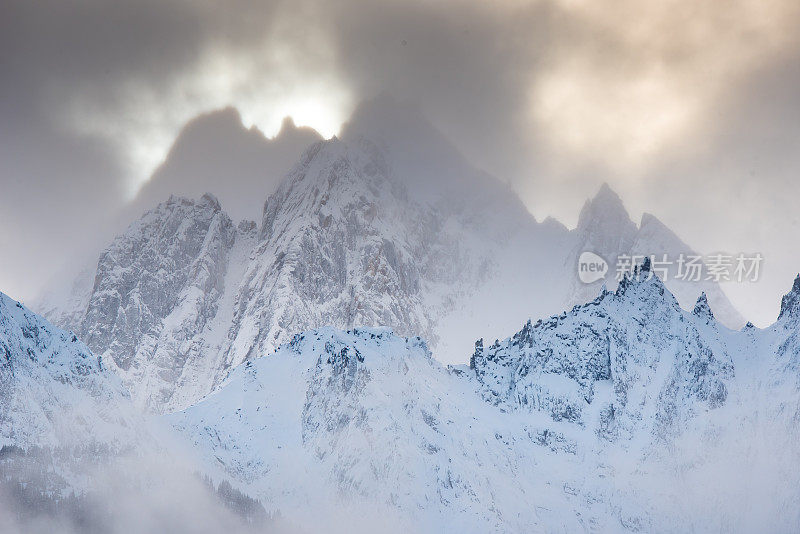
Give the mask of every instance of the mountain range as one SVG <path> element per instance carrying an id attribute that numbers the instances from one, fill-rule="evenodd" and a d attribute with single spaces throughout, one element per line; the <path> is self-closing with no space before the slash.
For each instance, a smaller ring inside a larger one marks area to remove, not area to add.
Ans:
<path id="1" fill-rule="evenodd" d="M 236 500 L 252 506 L 250 497 L 304 531 L 555 532 L 795 531 L 800 523 L 800 449 L 797 445 L 800 404 L 800 275 L 783 299 L 778 320 L 765 330 L 746 324 L 714 280 L 685 281 L 659 271 L 648 256 L 696 254 L 652 214 L 633 222 L 618 195 L 605 185 L 583 208 L 575 230 L 549 218 L 538 221 L 505 183 L 473 167 L 419 111 L 384 97 L 360 105 L 339 136 L 325 140 L 288 122 L 272 141 L 244 126 L 234 109 L 210 114 L 189 124 L 136 203 L 155 203 L 108 245 L 93 266 L 34 305 L 46 319 L 0 293 L 0 447 L 0 470 L 9 453 L 47 448 L 46 463 L 59 481 L 51 493 L 81 492 L 90 476 L 81 476 L 80 465 L 98 451 L 110 458 L 156 454 L 243 492 Z M 608 271 L 585 284 L 577 269 L 586 251 L 606 262 Z M 618 274 L 613 260 L 624 255 L 642 260 Z M 258 194 L 265 200 L 258 222 L 246 218 Z M 196 187 L 221 190 L 220 196 L 181 188 L 197 176 Z M 149 488 L 159 476 L 135 475 Z M 240 198 L 227 212 L 226 197 Z"/>
<path id="2" fill-rule="evenodd" d="M 135 410 L 119 379 L 73 335 L 52 325 L 4 295 L 0 295 L 0 347 L 3 351 L 0 433 L 4 442 L 0 468 L 5 478 L 9 455 L 48 446 L 49 454 L 25 452 L 54 466 L 59 484 L 49 490 L 61 494 L 78 492 L 88 483 L 74 462 L 86 455 L 114 458 L 155 448 L 168 458 L 196 457 L 196 467 L 213 480 L 226 481 L 304 531 L 389 530 L 484 532 L 616 531 L 635 532 L 716 531 L 792 531 L 800 522 L 798 423 L 800 409 L 800 275 L 784 298 L 777 322 L 764 330 L 749 326 L 735 332 L 718 323 L 704 294 L 691 311 L 683 310 L 646 261 L 611 291 L 559 315 L 526 323 L 514 336 L 491 343 L 476 340 L 469 365 L 445 366 L 436 360 L 422 338 L 399 336 L 387 328 L 358 328 L 344 331 L 326 327 L 298 333 L 273 353 L 239 364 L 214 392 L 185 410 L 150 419 Z M 169 441 L 150 430 L 155 426 L 173 428 Z"/>
<path id="3" fill-rule="evenodd" d="M 771 328 L 732 331 L 717 323 L 704 294 L 691 312 L 683 310 L 647 264 L 621 281 L 620 287 L 566 313 L 526 324 L 512 337 L 489 344 L 478 340 L 469 366 L 441 366 L 421 339 L 401 337 L 386 329 L 319 329 L 297 334 L 272 355 L 240 365 L 217 391 L 193 407 L 166 417 L 220 476 L 229 476 L 263 501 L 299 517 L 308 517 L 311 530 L 323 526 L 314 522 L 314 507 L 337 495 L 336 505 L 355 510 L 365 506 L 399 516 L 399 530 L 479 532 L 626 531 L 788 531 L 798 524 L 798 448 L 795 444 L 800 396 L 797 389 L 800 312 L 800 276 L 785 299 L 781 317 Z M 751 483 L 766 493 L 754 497 Z M 742 480 L 721 480 L 721 472 Z"/>
<path id="4" fill-rule="evenodd" d="M 691 250 L 653 216 L 646 215 L 640 228 L 631 221 L 619 197 L 606 186 L 583 208 L 577 229 L 571 231 L 551 218 L 538 223 L 507 185 L 475 168 L 416 110 L 383 97 L 363 104 L 343 129 L 342 138 L 312 143 L 266 201 L 260 223 L 232 220 L 215 196 L 207 193 L 196 201 L 174 196 L 137 220 L 102 253 L 93 274 L 84 273 L 65 297 L 50 298 L 38 307 L 57 324 L 76 331 L 95 353 L 103 355 L 122 377 L 137 402 L 159 413 L 185 408 L 213 390 L 235 365 L 271 352 L 295 333 L 312 328 L 388 325 L 400 334 L 424 336 L 438 359 L 448 363 L 466 362 L 473 347 L 464 331 L 488 336 L 510 331 L 521 317 L 546 315 L 595 297 L 602 283 L 582 284 L 577 275 L 578 254 L 587 249 L 610 259 L 617 254 Z M 186 153 L 207 154 L 206 144 L 191 141 L 217 137 L 191 133 L 219 122 L 248 139 L 245 145 L 266 141 L 256 132 L 240 131 L 232 109 L 189 124 L 152 182 L 165 189 L 166 170 L 186 167 Z M 744 323 L 715 282 L 666 281 L 686 308 L 704 291 L 724 323 L 738 328 Z M 611 270 L 606 281 L 611 288 L 617 283 Z M 227 162 L 242 149 L 219 159 Z"/>

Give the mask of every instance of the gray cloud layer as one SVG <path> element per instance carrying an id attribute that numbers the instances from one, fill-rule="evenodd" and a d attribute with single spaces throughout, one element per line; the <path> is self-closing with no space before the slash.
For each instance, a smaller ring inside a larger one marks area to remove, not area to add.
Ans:
<path id="1" fill-rule="evenodd" d="M 573 224 L 582 201 L 603 181 L 611 182 L 634 212 L 653 211 L 700 250 L 759 251 L 765 255 L 766 280 L 757 287 L 729 287 L 735 301 L 763 322 L 777 311 L 777 297 L 800 265 L 800 252 L 790 251 L 798 236 L 797 212 L 790 199 L 798 197 L 800 78 L 798 71 L 800 8 L 793 0 L 738 0 L 722 6 L 714 0 L 664 2 L 561 0 L 477 2 L 467 0 L 366 2 L 301 0 L 292 2 L 130 1 L 26 2 L 11 0 L 0 22 L 0 188 L 0 247 L 11 254 L 0 266 L 0 288 L 20 297 L 31 297 L 70 252 L 114 233 L 115 216 L 164 157 L 181 127 L 195 115 L 232 104 L 239 109 L 247 127 L 255 125 L 271 136 L 285 114 L 330 136 L 359 101 L 386 89 L 398 98 L 415 101 L 477 165 L 513 183 L 537 218 L 551 214 Z"/>

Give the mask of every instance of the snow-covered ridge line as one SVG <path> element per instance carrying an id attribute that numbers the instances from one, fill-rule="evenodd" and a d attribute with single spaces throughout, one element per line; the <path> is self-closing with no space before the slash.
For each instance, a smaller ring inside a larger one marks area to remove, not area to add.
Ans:
<path id="1" fill-rule="evenodd" d="M 796 434 L 800 390 L 795 380 L 800 366 L 798 327 L 788 313 L 769 329 L 732 331 L 717 323 L 703 294 L 692 312 L 685 311 L 646 264 L 612 291 L 605 291 L 590 302 L 536 323 L 528 322 L 517 334 L 487 347 L 479 340 L 470 367 L 442 367 L 419 338 L 400 338 L 387 329 L 318 329 L 299 334 L 273 352 L 237 367 L 221 388 L 193 407 L 167 418 L 203 456 L 210 472 L 230 478 L 270 507 L 308 518 L 307 528 L 322 528 L 313 518 L 329 516 L 318 503 L 372 507 L 400 517 L 403 528 L 432 531 L 444 528 L 467 532 L 527 532 L 566 527 L 569 531 L 658 531 L 712 530 L 737 519 L 746 509 L 738 504 L 695 509 L 695 500 L 725 494 L 731 503 L 747 502 L 744 485 L 718 488 L 715 468 L 692 490 L 681 489 L 687 464 L 697 471 L 717 457 L 727 464 L 729 451 L 753 446 L 750 436 L 764 431 L 757 421 L 776 421 L 784 437 Z M 758 451 L 776 458 L 767 476 L 799 475 L 793 449 L 776 440 L 775 447 Z M 800 502 L 796 484 L 778 488 L 771 521 L 776 525 L 796 524 L 798 518 L 781 503 Z M 785 300 L 792 303 L 800 290 L 795 286 Z M 695 495 L 683 504 L 682 495 L 666 488 Z M 654 489 L 652 476 L 664 477 Z"/>

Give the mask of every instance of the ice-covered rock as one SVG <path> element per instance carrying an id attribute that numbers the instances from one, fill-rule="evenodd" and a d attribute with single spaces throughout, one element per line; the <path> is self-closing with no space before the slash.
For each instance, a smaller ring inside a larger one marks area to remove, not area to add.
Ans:
<path id="1" fill-rule="evenodd" d="M 791 290 L 782 298 L 780 311 L 778 319 L 786 318 L 786 320 L 797 319 L 800 315 L 800 273 L 795 279 Z"/>
<path id="2" fill-rule="evenodd" d="M 527 325 L 510 339 L 475 351 L 472 368 L 485 389 L 484 398 L 496 404 L 544 412 L 555 421 L 564 420 L 593 428 L 603 436 L 633 436 L 643 433 L 666 437 L 675 434 L 674 427 L 700 409 L 711 409 L 724 404 L 727 393 L 726 382 L 734 375 L 730 355 L 711 349 L 715 345 L 704 338 L 659 279 L 651 273 L 647 260 L 642 269 L 622 281 L 615 293 L 605 292 L 593 301 L 558 316 Z"/>

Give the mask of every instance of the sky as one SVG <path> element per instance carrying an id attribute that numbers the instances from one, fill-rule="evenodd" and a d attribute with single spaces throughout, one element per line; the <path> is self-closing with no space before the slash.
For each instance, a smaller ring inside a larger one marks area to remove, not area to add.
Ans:
<path id="1" fill-rule="evenodd" d="M 0 26 L 0 290 L 20 299 L 32 299 L 76 252 L 108 240 L 118 229 L 118 216 L 165 157 L 182 126 L 199 114 L 234 105 L 247 127 L 255 127 L 268 137 L 277 134 L 286 115 L 328 137 L 336 133 L 358 103 L 384 91 L 415 104 L 478 166 L 511 183 L 538 220 L 550 215 L 573 227 L 583 202 L 606 181 L 618 192 L 634 216 L 653 212 L 697 251 L 763 254 L 761 281 L 724 286 L 735 305 L 758 325 L 768 324 L 777 315 L 780 298 L 800 268 L 800 20 L 800 4 L 794 0 L 692 0 L 378 1 L 374 2 L 302 0 L 264 2 L 187 0 L 49 1 L 6 0 Z"/>

